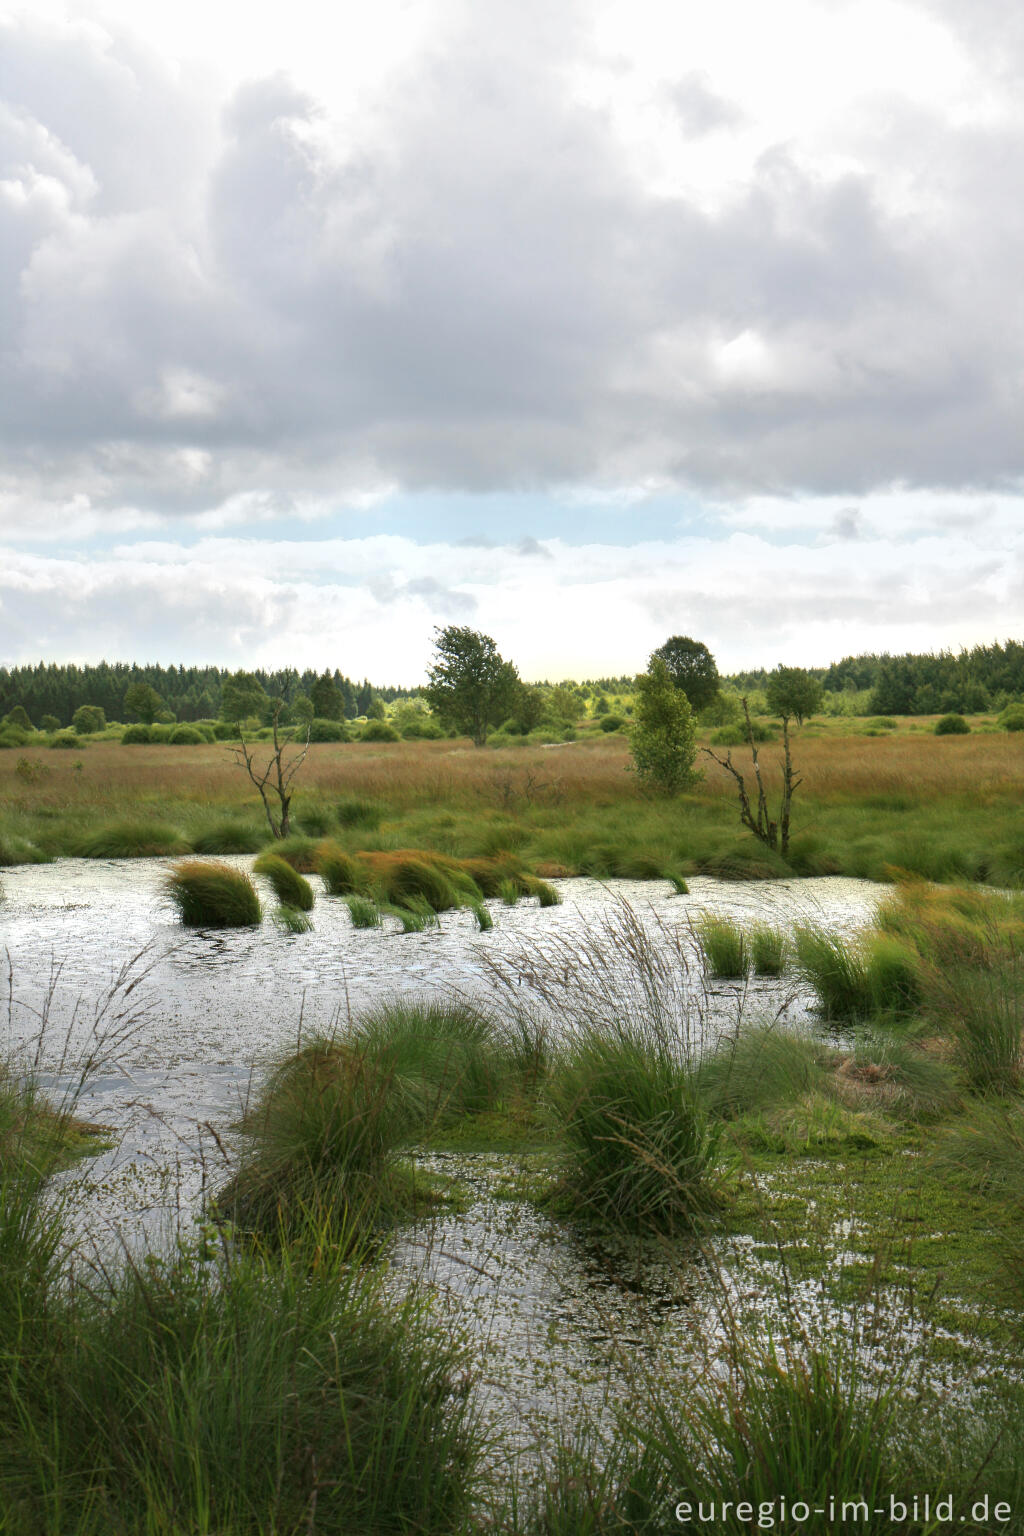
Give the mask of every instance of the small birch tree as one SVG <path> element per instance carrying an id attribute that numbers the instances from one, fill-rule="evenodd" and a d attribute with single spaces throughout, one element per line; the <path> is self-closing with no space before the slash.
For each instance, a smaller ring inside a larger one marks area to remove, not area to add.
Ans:
<path id="1" fill-rule="evenodd" d="M 649 670 L 636 678 L 636 699 L 630 741 L 635 770 L 644 786 L 657 793 L 674 794 L 691 785 L 699 776 L 694 767 L 696 755 L 696 727 L 691 707 L 685 693 L 676 687 L 664 658 L 656 654 L 651 657 Z"/>

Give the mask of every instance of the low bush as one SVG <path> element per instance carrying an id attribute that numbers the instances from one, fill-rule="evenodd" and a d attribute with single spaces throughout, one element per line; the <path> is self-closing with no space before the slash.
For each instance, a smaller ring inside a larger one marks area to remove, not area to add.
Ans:
<path id="1" fill-rule="evenodd" d="M 602 717 L 599 723 L 599 727 L 602 732 L 609 733 L 620 731 L 625 723 L 623 717 L 613 714 L 609 714 Z"/>
<path id="2" fill-rule="evenodd" d="M 347 726 L 344 722 L 316 717 L 309 723 L 309 742 L 314 743 L 347 742 L 351 740 L 351 736 Z M 299 736 L 304 737 L 306 732 L 299 730 Z"/>
<path id="3" fill-rule="evenodd" d="M 314 903 L 314 894 L 311 886 L 290 864 L 271 850 L 267 850 L 258 856 L 253 865 L 253 872 L 268 879 L 278 899 L 283 905 L 304 912 L 312 911 Z"/>
<path id="4" fill-rule="evenodd" d="M 957 714 L 947 714 L 936 722 L 934 729 L 935 735 L 963 735 L 970 733 L 970 727 L 964 716 Z"/>
<path id="5" fill-rule="evenodd" d="M 161 857 L 181 855 L 192 851 L 190 842 L 179 829 L 162 823 L 122 821 L 104 826 L 78 839 L 73 848 L 77 857 L 121 859 L 141 857 Z"/>
<path id="6" fill-rule="evenodd" d="M 1024 731 L 1024 705 L 1016 704 L 1007 707 L 998 718 L 998 725 L 1004 730 L 1014 733 Z"/>
<path id="7" fill-rule="evenodd" d="M 51 738 L 48 744 L 50 748 L 70 750 L 82 750 L 89 744 L 72 730 L 59 732 Z"/>
<path id="8" fill-rule="evenodd" d="M 151 727 L 140 723 L 129 725 L 123 732 L 121 738 L 121 745 L 127 745 L 149 744 L 152 740 Z"/>
<path id="9" fill-rule="evenodd" d="M 750 961 L 746 936 L 743 930 L 736 924 L 725 919 L 706 914 L 695 925 L 694 932 L 704 965 L 709 975 L 717 979 L 732 979 L 744 977 L 749 969 Z"/>
<path id="10" fill-rule="evenodd" d="M 379 720 L 369 720 L 361 729 L 359 740 L 366 742 L 398 742 L 400 738 L 397 731 L 385 721 Z"/>
<path id="11" fill-rule="evenodd" d="M 173 745 L 195 745 L 202 744 L 205 739 L 202 733 L 193 726 L 186 724 L 179 724 L 170 732 L 169 743 Z"/>
<path id="12" fill-rule="evenodd" d="M 262 911 L 255 887 L 249 876 L 243 872 L 217 862 L 194 860 L 174 865 L 167 878 L 165 889 L 178 910 L 181 921 L 187 926 L 214 927 L 257 926 L 262 920 Z"/>

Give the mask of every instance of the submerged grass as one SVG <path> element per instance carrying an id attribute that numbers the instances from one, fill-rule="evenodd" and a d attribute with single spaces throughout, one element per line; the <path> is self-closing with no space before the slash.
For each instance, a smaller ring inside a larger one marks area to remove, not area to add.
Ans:
<path id="1" fill-rule="evenodd" d="M 252 880 L 244 872 L 214 861 L 191 860 L 172 866 L 166 881 L 166 892 L 177 908 L 182 922 L 188 926 L 211 927 L 258 926 L 262 919 L 262 909 Z"/>

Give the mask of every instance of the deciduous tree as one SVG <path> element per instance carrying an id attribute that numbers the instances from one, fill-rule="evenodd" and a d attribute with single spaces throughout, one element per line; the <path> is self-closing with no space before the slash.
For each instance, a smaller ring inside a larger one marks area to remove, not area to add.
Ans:
<path id="1" fill-rule="evenodd" d="M 685 693 L 675 685 L 664 658 L 656 652 L 652 657 L 648 671 L 636 678 L 636 699 L 630 744 L 636 771 L 645 786 L 659 793 L 672 794 L 684 789 L 698 777 L 694 770 L 696 751 L 696 728 L 690 703 Z"/>
<path id="2" fill-rule="evenodd" d="M 513 712 L 520 684 L 516 668 L 501 657 L 492 638 L 467 627 L 448 626 L 436 629 L 435 654 L 423 695 L 443 724 L 470 735 L 477 747 L 485 744 L 488 728 L 499 724 Z"/>
<path id="3" fill-rule="evenodd" d="M 673 683 L 686 697 L 695 715 L 714 700 L 719 688 L 719 676 L 714 659 L 706 645 L 686 636 L 672 636 L 652 655 L 663 659 Z"/>

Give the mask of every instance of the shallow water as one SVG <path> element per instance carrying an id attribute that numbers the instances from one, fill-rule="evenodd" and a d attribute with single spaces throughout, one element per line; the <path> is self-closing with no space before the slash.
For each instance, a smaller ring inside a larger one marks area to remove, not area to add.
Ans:
<path id="1" fill-rule="evenodd" d="M 545 1000 L 555 1022 L 581 1003 L 614 1009 L 617 987 L 634 985 L 625 948 L 600 975 L 587 964 L 631 924 L 650 935 L 673 969 L 671 1005 L 684 1013 L 691 1037 L 714 1034 L 745 1016 L 767 1014 L 809 1024 L 809 998 L 785 979 L 706 985 L 696 960 L 690 924 L 704 912 L 784 927 L 810 920 L 847 933 L 869 922 L 886 888 L 840 878 L 758 884 L 695 878 L 682 898 L 665 882 L 557 881 L 563 905 L 488 903 L 496 926 L 483 934 L 466 911 L 444 914 L 436 928 L 408 935 L 390 918 L 381 929 L 354 930 L 345 903 L 318 895 L 311 932 L 290 936 L 268 920 L 257 930 L 184 931 L 162 889 L 168 860 L 66 861 L 5 871 L 0 936 L 9 965 L 8 1047 L 56 1089 L 75 1084 L 75 1063 L 92 1058 L 78 1112 L 116 1128 L 117 1147 L 62 1177 L 91 1240 L 102 1250 L 162 1243 L 199 1211 L 203 1190 L 223 1183 L 232 1154 L 231 1129 L 267 1063 L 293 1049 L 298 1036 L 334 1027 L 389 995 L 437 997 L 455 990 L 484 1002 L 544 1004 L 530 988 L 530 965 L 540 953 L 561 979 Z M 501 1192 L 511 1164 L 502 1158 L 439 1155 L 426 1161 L 464 1185 L 465 1209 L 397 1236 L 390 1257 L 396 1284 L 425 1279 L 439 1306 L 467 1339 L 480 1404 L 510 1444 L 528 1457 L 582 1411 L 599 1422 L 630 1397 L 634 1367 L 692 1368 L 717 1328 L 713 1315 L 723 1296 L 710 1256 L 682 1246 L 631 1251 L 587 1238 Z M 765 1278 L 749 1280 L 743 1245 L 729 1249 L 729 1304 L 749 1295 L 765 1306 Z M 250 869 L 251 857 L 224 861 Z"/>

